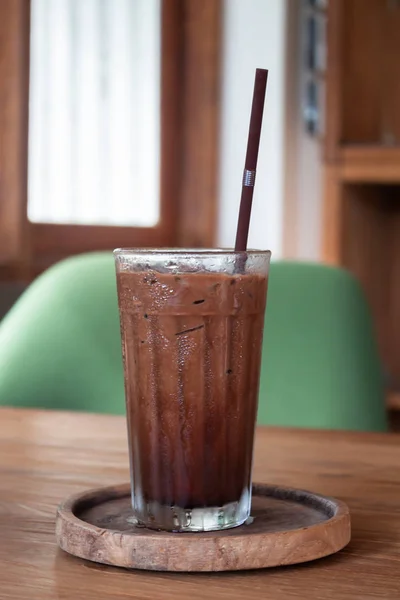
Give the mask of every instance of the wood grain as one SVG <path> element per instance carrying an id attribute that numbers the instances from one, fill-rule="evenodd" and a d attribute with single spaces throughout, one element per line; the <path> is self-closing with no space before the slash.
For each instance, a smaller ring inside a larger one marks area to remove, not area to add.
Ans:
<path id="1" fill-rule="evenodd" d="M 400 141 L 400 122 L 398 116 L 398 107 L 400 100 L 400 63 L 398 59 L 400 48 L 400 7 L 397 0 L 355 0 L 345 0 L 345 10 L 343 22 L 343 44 L 342 49 L 343 63 L 343 95 L 342 142 L 354 142 L 394 144 Z"/>
<path id="2" fill-rule="evenodd" d="M 342 502 L 326 498 L 310 492 L 275 486 L 253 485 L 252 521 L 235 529 L 193 534 L 187 533 L 183 534 L 154 531 L 132 524 L 131 488 L 128 484 L 117 487 L 101 488 L 73 496 L 62 503 L 57 512 L 56 533 L 59 546 L 70 554 L 96 562 L 128 568 L 162 571 L 201 572 L 234 571 L 288 565 L 310 561 L 335 553 L 347 545 L 350 540 L 350 518 L 347 506 Z"/>
<path id="3" fill-rule="evenodd" d="M 391 204 L 388 195 L 389 189 L 382 190 L 382 186 L 354 184 L 343 186 L 343 203 L 344 207 L 342 248 L 343 252 L 343 262 L 355 275 L 362 285 L 369 303 L 375 323 L 375 328 L 384 364 L 389 366 L 391 357 L 390 336 L 393 325 L 389 308 L 389 290 L 391 255 L 391 241 L 390 228 L 392 217 Z"/>
<path id="4" fill-rule="evenodd" d="M 182 110 L 181 114 L 182 132 L 182 143 L 180 197 L 178 213 L 178 244 L 184 247 L 214 247 L 217 221 L 217 209 L 218 203 L 217 190 L 219 134 L 220 80 L 222 13 L 222 4 L 220 0 L 204 0 L 200 2 L 191 0 L 183 0 L 182 98 Z"/>
<path id="5" fill-rule="evenodd" d="M 327 261 L 346 267 L 355 275 L 362 285 L 371 309 L 389 388 L 398 388 L 400 384 L 400 278 L 400 187 L 396 185 L 365 184 L 343 181 L 338 178 L 334 167 L 327 167 L 325 171 L 327 190 L 325 212 L 326 216 L 325 257 Z"/>
<path id="6" fill-rule="evenodd" d="M 399 493 L 400 489 L 400 436 L 393 434 L 372 434 L 259 428 L 256 437 L 254 480 L 314 490 L 324 495 L 337 497 L 348 504 L 352 517 L 352 541 L 346 549 L 335 555 L 304 566 L 226 574 L 172 574 L 122 570 L 76 559 L 57 549 L 55 535 L 55 509 L 64 497 L 96 487 L 121 484 L 129 479 L 125 421 L 119 417 L 1 408 L 0 413 L 0 518 L 1 532 L 0 557 L 0 587 L 2 600 L 60 599 L 65 600 L 100 600 L 138 598 L 145 600 L 161 598 L 166 600 L 211 597 L 219 600 L 238 599 L 313 600 L 388 599 L 394 600 L 399 597 L 400 573 L 398 566 L 400 535 Z"/>
<path id="7" fill-rule="evenodd" d="M 384 134 L 384 141 L 389 144 L 400 144 L 400 114 L 399 110 L 400 98 L 400 62 L 399 58 L 400 50 L 400 3 L 396 0 L 387 0 L 386 5 L 386 17 L 384 25 L 385 44 L 384 48 L 384 52 L 382 92 L 382 123 Z"/>
<path id="8" fill-rule="evenodd" d="M 396 185 L 385 185 L 353 183 L 344 182 L 330 175 L 335 167 L 327 167 L 325 171 L 327 190 L 325 212 L 326 220 L 324 253 L 327 261 L 348 268 L 361 282 L 371 309 L 389 388 L 400 388 L 400 247 L 400 187 Z"/>
<path id="9" fill-rule="evenodd" d="M 344 0 L 345 8 L 343 14 L 342 75 L 342 104 L 343 108 L 341 126 L 341 140 L 347 142 L 381 142 L 382 128 L 381 114 L 382 110 L 382 81 L 385 68 L 385 37 L 384 26 L 386 14 L 386 0 L 357 0 Z"/>
<path id="10" fill-rule="evenodd" d="M 350 270 L 362 283 L 371 307 L 383 359 L 385 375 L 391 388 L 395 390 L 400 384 L 399 340 L 400 304 L 399 268 L 400 264 L 400 152 L 398 144 L 400 137 L 399 103 L 400 99 L 400 63 L 398 59 L 400 47 L 400 3 L 396 0 L 330 0 L 328 4 L 328 59 L 326 101 L 327 117 L 324 162 L 324 224 L 322 253 L 324 260 Z"/>
<path id="11" fill-rule="evenodd" d="M 1 0 L 0 5 L 0 264 L 11 264 L 19 274 L 22 255 L 24 251 L 23 242 L 24 230 L 23 226 L 27 194 L 27 148 L 28 132 L 29 40 L 30 4 L 28 0 Z"/>
<path id="12" fill-rule="evenodd" d="M 338 156 L 338 175 L 341 180 L 348 182 L 379 183 L 385 184 L 396 183 L 400 183 L 400 148 L 396 146 L 390 147 L 386 147 L 375 145 L 345 145 L 340 148 Z"/>
<path id="13" fill-rule="evenodd" d="M 387 305 L 389 313 L 387 321 L 388 325 L 388 329 L 386 332 L 386 339 L 388 355 L 388 367 L 393 379 L 391 386 L 400 391 L 400 186 L 392 186 L 388 214 L 388 227 L 387 232 L 388 236 L 384 244 L 388 249 L 388 260 L 389 264 L 388 271 L 388 278 L 386 282 L 387 290 Z"/>

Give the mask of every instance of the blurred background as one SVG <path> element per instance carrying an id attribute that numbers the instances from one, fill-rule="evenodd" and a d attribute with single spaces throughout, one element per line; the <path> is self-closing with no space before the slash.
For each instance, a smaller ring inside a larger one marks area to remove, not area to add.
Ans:
<path id="1" fill-rule="evenodd" d="M 270 69 L 249 246 L 272 249 L 274 259 L 286 258 L 328 263 L 349 269 L 361 283 L 371 309 L 385 372 L 388 404 L 393 411 L 400 410 L 400 6 L 399 0 L 0 0 L 0 320 L 31 281 L 51 265 L 70 255 L 122 246 L 232 246 L 234 241 L 255 67 Z"/>

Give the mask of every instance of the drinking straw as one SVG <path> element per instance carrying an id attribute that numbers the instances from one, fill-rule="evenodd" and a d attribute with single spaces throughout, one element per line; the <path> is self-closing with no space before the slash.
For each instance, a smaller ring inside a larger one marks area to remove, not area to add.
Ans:
<path id="1" fill-rule="evenodd" d="M 255 180 L 261 130 L 266 89 L 268 73 L 268 70 L 256 68 L 251 114 L 246 154 L 242 185 L 242 190 L 235 246 L 235 251 L 246 251 L 251 213 L 253 195 Z"/>

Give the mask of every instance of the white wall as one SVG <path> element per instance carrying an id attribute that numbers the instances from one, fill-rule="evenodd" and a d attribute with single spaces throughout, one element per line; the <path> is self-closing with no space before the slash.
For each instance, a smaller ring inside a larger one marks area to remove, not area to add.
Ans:
<path id="1" fill-rule="evenodd" d="M 295 258 L 303 260 L 317 261 L 321 259 L 322 227 L 322 171 L 320 159 L 320 146 L 318 140 L 309 136 L 302 130 L 299 135 L 298 142 L 298 154 L 297 207 L 297 234 Z"/>
<path id="2" fill-rule="evenodd" d="M 285 207 L 283 241 L 283 257 L 304 260 L 319 260 L 321 255 L 322 199 L 322 180 L 321 141 L 307 132 L 304 123 L 304 96 L 308 75 L 304 65 L 304 58 L 306 50 L 306 37 L 304 29 L 304 17 L 308 6 L 297 0 L 287 0 L 287 41 L 285 117 L 286 138 L 285 143 Z"/>
<path id="3" fill-rule="evenodd" d="M 249 122 L 255 71 L 257 67 L 269 69 L 267 92 L 249 239 L 249 247 L 272 250 L 274 259 L 282 256 L 282 228 L 284 193 L 284 129 L 286 0 L 224 0 L 224 23 L 220 165 L 220 193 L 218 243 L 222 246 L 230 247 L 234 245 Z"/>
<path id="4" fill-rule="evenodd" d="M 287 175 L 292 178 L 293 208 L 296 212 L 295 218 L 296 224 L 294 251 L 293 256 L 298 259 L 305 260 L 320 260 L 321 256 L 323 195 L 322 178 L 321 142 L 319 138 L 308 133 L 305 128 L 303 118 L 304 90 L 308 79 L 303 60 L 306 48 L 306 37 L 303 25 L 302 14 L 305 10 L 303 3 L 298 3 L 295 8 L 298 29 L 297 34 L 297 48 L 301 48 L 294 56 L 295 61 L 292 66 L 295 88 L 295 102 L 292 107 L 293 127 L 290 132 L 290 141 L 294 148 L 295 159 L 293 163 L 293 170 Z"/>

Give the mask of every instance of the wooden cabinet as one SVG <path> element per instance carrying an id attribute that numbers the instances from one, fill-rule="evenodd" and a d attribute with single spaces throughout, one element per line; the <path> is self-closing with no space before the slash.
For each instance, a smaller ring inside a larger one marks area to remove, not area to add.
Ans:
<path id="1" fill-rule="evenodd" d="M 396 0 L 328 0 L 328 56 L 326 86 L 327 115 L 323 165 L 324 183 L 324 225 L 323 256 L 326 261 L 348 268 L 357 276 L 365 290 L 373 313 L 386 374 L 391 404 L 400 398 L 395 392 L 400 392 L 400 2 Z"/>

